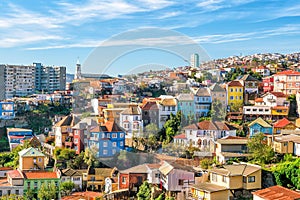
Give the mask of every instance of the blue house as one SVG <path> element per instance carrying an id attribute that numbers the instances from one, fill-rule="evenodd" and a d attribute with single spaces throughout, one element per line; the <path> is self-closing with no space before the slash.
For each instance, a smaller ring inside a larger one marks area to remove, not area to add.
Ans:
<path id="1" fill-rule="evenodd" d="M 272 135 L 273 131 L 273 127 L 268 123 L 261 118 L 257 118 L 257 119 L 253 121 L 248 125 L 250 136 L 251 137 L 253 137 L 255 134 L 260 133 L 266 134 L 268 135 Z"/>
<path id="2" fill-rule="evenodd" d="M 195 114 L 196 118 L 198 118 L 208 116 L 209 110 L 210 112 L 212 102 L 212 98 L 209 89 L 206 87 L 202 87 L 204 88 L 199 88 L 194 96 L 194 98 Z"/>
<path id="3" fill-rule="evenodd" d="M 7 135 L 9 143 L 10 149 L 11 150 L 17 146 L 23 141 L 32 138 L 34 136 L 33 131 L 31 129 L 15 128 L 7 128 Z"/>
<path id="4" fill-rule="evenodd" d="M 0 102 L 0 119 L 13 119 L 15 116 L 14 107 L 14 103 L 12 102 Z"/>
<path id="5" fill-rule="evenodd" d="M 125 131 L 117 124 L 113 122 L 109 121 L 108 120 L 105 124 L 95 127 L 90 130 L 90 137 L 88 143 L 89 148 L 96 147 L 98 151 L 97 153 L 97 157 L 110 157 L 119 152 L 125 149 Z"/>

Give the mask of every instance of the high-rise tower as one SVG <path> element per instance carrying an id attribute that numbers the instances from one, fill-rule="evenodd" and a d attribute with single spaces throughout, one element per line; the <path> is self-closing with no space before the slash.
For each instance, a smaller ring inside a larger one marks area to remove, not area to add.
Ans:
<path id="1" fill-rule="evenodd" d="M 195 53 L 196 54 L 192 54 L 191 57 L 190 63 L 192 68 L 196 68 L 199 67 L 199 55 Z"/>

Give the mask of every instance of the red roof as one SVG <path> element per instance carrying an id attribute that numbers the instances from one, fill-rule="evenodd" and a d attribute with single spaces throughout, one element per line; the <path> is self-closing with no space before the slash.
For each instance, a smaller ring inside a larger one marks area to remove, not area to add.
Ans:
<path id="1" fill-rule="evenodd" d="M 186 135 L 183 133 L 175 136 L 174 135 L 174 139 L 186 139 Z"/>
<path id="2" fill-rule="evenodd" d="M 20 179 L 24 178 L 22 173 L 18 170 L 12 170 L 8 172 L 7 171 L 7 175 L 13 179 Z"/>
<path id="3" fill-rule="evenodd" d="M 2 171 L 13 170 L 13 168 L 9 167 L 0 167 L 0 171 Z"/>
<path id="4" fill-rule="evenodd" d="M 293 123 L 288 120 L 289 119 L 284 118 L 280 120 L 279 120 L 274 124 L 274 128 L 282 128 L 286 126 L 291 123 Z"/>
<path id="5" fill-rule="evenodd" d="M 287 70 L 285 71 L 279 72 L 276 74 L 274 75 L 300 75 L 300 72 L 295 71 L 291 70 Z"/>
<path id="6" fill-rule="evenodd" d="M 256 97 L 255 102 L 263 102 L 263 98 L 257 98 Z"/>
<path id="7" fill-rule="evenodd" d="M 280 92 L 269 92 L 272 94 L 277 97 L 282 97 L 286 98 L 286 95 L 284 93 Z"/>
<path id="8" fill-rule="evenodd" d="M 216 126 L 211 121 L 205 120 L 206 121 L 202 121 L 197 124 L 201 131 L 202 130 L 218 130 Z"/>
<path id="9" fill-rule="evenodd" d="M 158 108 L 156 102 L 153 102 L 149 101 L 147 102 L 142 106 L 142 110 L 158 110 Z"/>
<path id="10" fill-rule="evenodd" d="M 228 86 L 233 87 L 243 87 L 241 83 L 238 81 L 232 81 L 228 83 Z"/>
<path id="11" fill-rule="evenodd" d="M 251 193 L 265 200 L 296 200 L 300 198 L 300 193 L 293 191 L 281 186 L 275 185 L 277 186 L 274 186 Z"/>
<path id="12" fill-rule="evenodd" d="M 40 171 L 36 171 L 38 172 L 25 172 L 24 174 L 27 179 L 54 179 L 59 178 L 56 172 Z"/>

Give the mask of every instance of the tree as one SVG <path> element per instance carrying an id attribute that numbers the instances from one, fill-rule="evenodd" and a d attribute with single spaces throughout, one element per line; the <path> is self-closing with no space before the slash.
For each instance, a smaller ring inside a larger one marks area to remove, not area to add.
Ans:
<path id="1" fill-rule="evenodd" d="M 41 185 L 41 187 L 38 192 L 38 194 L 37 194 L 39 199 L 47 200 L 56 199 L 56 191 L 57 193 L 55 184 L 52 180 L 50 184 L 45 182 Z"/>
<path id="2" fill-rule="evenodd" d="M 24 195 L 24 199 L 29 200 L 35 200 L 34 195 L 34 191 L 30 189 L 28 189 L 26 193 Z"/>
<path id="3" fill-rule="evenodd" d="M 159 131 L 159 130 L 156 124 L 152 123 L 148 124 L 145 128 L 145 132 L 144 130 L 145 134 L 146 137 L 151 135 L 151 134 L 153 135 L 157 135 Z"/>
<path id="4" fill-rule="evenodd" d="M 96 147 L 91 147 L 93 148 L 87 148 L 85 149 L 84 158 L 83 158 L 85 163 L 88 165 L 88 172 L 90 168 L 94 166 L 96 159 L 96 155 L 97 151 Z"/>
<path id="5" fill-rule="evenodd" d="M 63 193 L 63 194 L 67 196 L 71 194 L 72 190 L 75 188 L 75 184 L 73 182 L 69 181 L 67 182 L 65 182 L 61 183 L 60 188 L 60 189 Z"/>
<path id="6" fill-rule="evenodd" d="M 213 121 L 217 121 L 224 120 L 226 116 L 226 107 L 224 106 L 223 105 L 219 100 L 214 100 L 212 103 L 212 107 L 210 113 L 211 117 Z"/>
<path id="7" fill-rule="evenodd" d="M 266 144 L 266 142 L 264 138 L 265 137 L 263 133 L 257 133 L 259 134 L 255 134 L 252 138 L 251 137 L 247 144 L 249 152 L 251 153 L 251 159 L 255 162 L 259 163 L 260 164 L 266 164 L 271 162 L 274 158 L 275 154 L 272 148 Z"/>
<path id="8" fill-rule="evenodd" d="M 137 194 L 138 200 L 150 200 L 151 198 L 151 188 L 150 184 L 146 181 L 144 181 L 142 185 L 139 188 L 139 190 Z"/>
<path id="9" fill-rule="evenodd" d="M 174 136 L 179 133 L 180 128 L 181 124 L 181 113 L 180 111 L 175 114 L 177 115 L 175 115 L 171 113 L 170 118 L 165 124 L 164 126 L 166 135 L 165 143 L 170 143 L 173 139 Z"/>

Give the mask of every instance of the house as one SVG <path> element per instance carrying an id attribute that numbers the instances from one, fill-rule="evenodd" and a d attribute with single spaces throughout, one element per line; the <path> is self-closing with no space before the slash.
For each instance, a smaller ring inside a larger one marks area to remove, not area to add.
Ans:
<path id="1" fill-rule="evenodd" d="M 212 100 L 212 102 L 219 100 L 222 105 L 222 108 L 226 109 L 227 107 L 227 94 L 226 90 L 219 85 L 220 84 L 215 83 L 210 87 L 209 87 Z"/>
<path id="2" fill-rule="evenodd" d="M 238 79 L 240 81 L 244 88 L 244 93 L 247 94 L 258 93 L 258 88 L 259 80 L 258 80 L 249 74 L 243 76 Z"/>
<path id="3" fill-rule="evenodd" d="M 160 99 L 157 103 L 159 110 L 159 129 L 161 129 L 167 120 L 170 119 L 171 114 L 176 115 L 177 111 L 177 101 L 175 97 L 167 95 L 162 95 L 158 98 Z"/>
<path id="4" fill-rule="evenodd" d="M 228 83 L 227 83 L 226 87 L 227 95 L 227 104 L 230 108 L 231 111 L 238 111 L 241 106 L 243 105 L 244 101 L 244 88 L 242 84 L 238 81 L 232 81 Z"/>
<path id="5" fill-rule="evenodd" d="M 259 74 L 263 77 L 270 76 L 270 69 L 268 67 L 264 66 L 259 66 L 255 68 L 250 69 L 252 70 L 252 71 Z"/>
<path id="6" fill-rule="evenodd" d="M 225 122 L 204 120 L 198 123 L 192 124 L 183 128 L 184 129 L 187 143 L 187 145 L 192 145 L 206 151 L 214 152 L 214 143 L 216 140 L 226 136 L 236 136 L 236 130 L 228 126 L 224 123 Z"/>
<path id="7" fill-rule="evenodd" d="M 87 173 L 86 185 L 88 190 L 103 192 L 104 192 L 106 178 L 108 178 L 115 181 L 113 182 L 115 183 L 117 182 L 117 178 L 118 172 L 117 168 L 95 168 L 91 167 Z"/>
<path id="8" fill-rule="evenodd" d="M 255 102 L 256 105 L 253 106 L 243 106 L 243 120 L 246 121 L 250 121 L 256 119 L 260 117 L 264 119 L 265 120 L 271 120 L 272 118 L 272 111 L 270 106 L 261 105 L 262 104 L 259 103 L 263 103 L 263 102 L 262 98 L 257 98 L 256 97 Z M 260 105 L 257 105 L 257 104 L 261 104 Z"/>
<path id="9" fill-rule="evenodd" d="M 72 133 L 69 134 L 69 137 L 66 143 L 66 146 L 75 150 L 76 152 L 76 154 L 80 154 L 80 152 L 84 150 L 87 146 L 88 148 L 88 143 L 90 136 L 90 129 L 95 127 L 98 126 L 97 118 L 95 117 L 87 117 L 81 120 L 72 127 Z"/>
<path id="10" fill-rule="evenodd" d="M 286 71 L 279 72 L 273 75 L 274 77 L 274 91 L 277 92 L 281 92 L 287 95 L 296 94 L 299 89 L 300 85 L 300 72 L 295 71 L 291 70 L 284 70 Z"/>
<path id="11" fill-rule="evenodd" d="M 143 127 L 142 112 L 141 108 L 137 105 L 130 105 L 129 107 L 120 113 L 120 125 L 126 132 L 126 136 L 127 138 L 131 138 L 135 136 L 141 136 L 143 132 Z"/>
<path id="12" fill-rule="evenodd" d="M 34 135 L 31 129 L 17 128 L 7 128 L 7 135 L 10 148 L 11 151 L 17 146 L 22 143 L 20 142 L 31 138 L 34 136 Z"/>
<path id="13" fill-rule="evenodd" d="M 156 101 L 145 101 L 141 107 L 142 113 L 143 125 L 144 127 L 151 123 L 156 125 L 158 128 L 159 124 L 159 110 Z"/>
<path id="14" fill-rule="evenodd" d="M 29 148 L 25 149 L 24 149 L 18 153 L 19 155 L 19 169 L 23 171 L 28 170 L 44 170 L 45 166 L 45 161 L 44 163 L 45 157 L 45 155 L 37 149 L 32 147 Z"/>
<path id="15" fill-rule="evenodd" d="M 29 171 L 27 172 L 23 172 L 24 178 L 24 193 L 25 193 L 29 190 L 33 191 L 36 197 L 38 192 L 43 184 L 49 184 L 54 183 L 56 187 L 57 191 L 57 197 L 59 197 L 60 193 L 60 178 L 58 173 L 57 172 L 45 171 Z"/>
<path id="16" fill-rule="evenodd" d="M 279 120 L 273 124 L 273 133 L 276 134 L 281 134 L 281 130 L 295 130 L 297 128 L 295 124 L 287 119 L 288 118 L 284 118 Z"/>
<path id="17" fill-rule="evenodd" d="M 221 168 L 216 168 L 209 171 L 210 175 L 210 182 L 213 184 L 225 187 L 233 192 L 243 189 L 246 190 L 252 190 L 261 189 L 262 171 L 260 166 L 246 163 L 238 163 L 240 164 L 225 165 Z"/>
<path id="18" fill-rule="evenodd" d="M 205 183 L 200 183 L 191 185 L 190 188 L 190 193 L 191 193 L 193 198 L 197 199 L 214 200 L 228 200 L 231 195 L 230 196 L 230 191 L 225 187 L 214 184 L 207 182 L 203 182 Z"/>
<path id="19" fill-rule="evenodd" d="M 300 193 L 286 188 L 278 185 L 270 187 L 253 192 L 252 191 L 253 196 L 253 200 L 284 200 L 282 199 L 291 200 L 299 200 L 300 198 Z"/>
<path id="20" fill-rule="evenodd" d="M 97 154 L 97 157 L 110 157 L 121 151 L 121 150 L 125 149 L 125 132 L 123 128 L 122 128 L 117 124 L 113 122 L 109 121 L 108 121 L 103 124 L 99 125 L 95 127 L 90 130 L 90 137 L 88 143 L 88 147 L 90 148 L 94 147 L 98 150 Z"/>
<path id="21" fill-rule="evenodd" d="M 128 189 L 131 194 L 133 194 L 137 193 L 139 188 L 142 184 L 143 182 L 147 180 L 148 176 L 148 169 L 146 165 L 145 164 L 141 164 L 125 170 L 120 171 L 119 174 L 118 180 L 119 182 L 119 190 L 126 189 Z"/>
<path id="22" fill-rule="evenodd" d="M 0 119 L 13 119 L 15 116 L 14 106 L 14 102 L 0 102 Z"/>
<path id="23" fill-rule="evenodd" d="M 19 170 L 11 170 L 7 172 L 7 177 L 5 178 L 1 178 L 0 181 L 0 196 L 10 195 L 13 194 L 23 196 L 24 192 L 23 193 L 24 183 L 24 177 L 21 171 Z"/>
<path id="24" fill-rule="evenodd" d="M 65 142 L 72 142 L 70 141 L 72 134 L 73 136 L 72 128 L 75 124 L 79 122 L 79 118 L 73 114 L 69 114 L 71 115 L 66 116 L 61 120 L 58 122 L 53 126 L 53 130 L 55 135 L 55 146 L 58 147 L 63 148 L 61 147 L 69 146 L 69 144 L 67 145 L 66 146 Z"/>
<path id="25" fill-rule="evenodd" d="M 267 76 L 269 77 L 264 77 L 262 78 L 263 86 L 263 91 L 264 93 L 271 92 L 274 90 L 274 77 L 272 76 Z"/>
<path id="26" fill-rule="evenodd" d="M 250 138 L 251 136 L 252 138 L 255 134 L 259 133 L 268 134 L 266 135 L 271 135 L 273 132 L 273 127 L 268 123 L 261 118 L 257 118 L 257 119 L 253 121 L 248 125 L 249 131 Z"/>
<path id="27" fill-rule="evenodd" d="M 173 194 L 178 195 L 178 193 L 181 193 L 185 191 L 189 183 L 194 183 L 195 179 L 195 172 L 196 172 L 192 167 L 179 164 L 174 162 L 170 162 L 164 161 L 162 165 L 158 168 L 161 173 L 161 183 L 163 188 L 172 195 Z"/>
<path id="28" fill-rule="evenodd" d="M 13 168 L 9 167 L 0 167 L 0 178 L 6 178 L 7 176 L 7 172 L 13 170 Z"/>
<path id="29" fill-rule="evenodd" d="M 186 133 L 182 133 L 182 134 L 177 135 L 173 137 L 174 144 L 176 144 L 182 146 L 186 146 L 188 143 L 187 138 L 185 134 Z"/>
<path id="30" fill-rule="evenodd" d="M 248 138 L 242 137 L 232 136 L 228 136 L 217 140 L 216 143 L 216 155 L 217 161 L 224 164 L 227 161 L 231 158 L 245 158 L 249 156 L 247 146 Z"/>
<path id="31" fill-rule="evenodd" d="M 199 119 L 197 118 L 208 116 L 208 114 L 211 108 L 212 100 L 212 98 L 209 89 L 205 87 L 202 87 L 197 90 L 194 96 L 194 106 L 196 119 Z"/>
<path id="32" fill-rule="evenodd" d="M 179 94 L 176 98 L 178 102 L 177 105 L 177 110 L 180 111 L 181 111 L 183 117 L 184 115 L 185 119 L 191 118 L 194 119 L 195 117 L 194 102 L 194 98 L 193 94 Z"/>
<path id="33" fill-rule="evenodd" d="M 289 105 L 289 101 L 287 101 L 287 97 L 284 93 L 280 92 L 268 92 L 262 96 L 263 105 L 270 106 L 270 107 L 283 106 L 288 107 Z"/>
<path id="34" fill-rule="evenodd" d="M 292 154 L 297 156 L 300 155 L 300 137 L 299 135 L 291 134 L 289 135 L 280 135 L 272 136 L 274 137 L 269 136 L 267 141 L 269 146 L 273 147 L 274 152 L 281 154 Z"/>
<path id="35" fill-rule="evenodd" d="M 61 183 L 65 182 L 69 182 L 69 181 L 74 183 L 75 185 L 75 189 L 81 191 L 83 188 L 83 171 L 87 171 L 85 170 L 76 170 L 69 168 L 68 168 L 60 171 L 60 173 Z"/>

